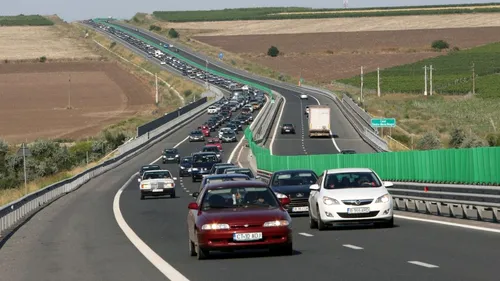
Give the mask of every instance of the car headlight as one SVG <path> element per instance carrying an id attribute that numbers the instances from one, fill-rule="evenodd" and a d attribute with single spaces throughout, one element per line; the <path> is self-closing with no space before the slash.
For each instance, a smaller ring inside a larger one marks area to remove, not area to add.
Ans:
<path id="1" fill-rule="evenodd" d="M 185 167 L 183 166 L 179 166 L 180 169 L 185 169 Z"/>
<path id="2" fill-rule="evenodd" d="M 200 169 L 196 168 L 191 168 L 191 171 L 198 171 Z"/>
<path id="3" fill-rule="evenodd" d="M 220 154 L 215 155 L 219 158 L 220 158 Z"/>
<path id="4" fill-rule="evenodd" d="M 323 203 L 326 205 L 339 205 L 340 203 L 339 201 L 333 198 L 328 197 L 324 196 L 323 199 Z"/>
<path id="5" fill-rule="evenodd" d="M 390 201 L 391 197 L 389 194 L 384 194 L 386 195 L 380 196 L 380 197 L 376 199 L 375 203 L 386 203 Z"/>
<path id="6" fill-rule="evenodd" d="M 228 224 L 222 224 L 214 223 L 212 224 L 205 224 L 202 226 L 202 230 L 223 230 L 228 229 L 230 228 Z"/>
<path id="7" fill-rule="evenodd" d="M 178 153 L 177 155 L 176 153 L 175 157 L 179 157 Z"/>
<path id="8" fill-rule="evenodd" d="M 166 158 L 165 154 L 164 156 L 163 154 L 162 158 Z"/>
<path id="9" fill-rule="evenodd" d="M 289 197 L 284 194 L 275 192 L 276 195 L 278 199 L 283 199 Z"/>
<path id="10" fill-rule="evenodd" d="M 263 226 L 264 227 L 276 227 L 289 226 L 289 221 L 285 220 L 277 220 L 275 221 L 269 221 L 264 223 Z"/>

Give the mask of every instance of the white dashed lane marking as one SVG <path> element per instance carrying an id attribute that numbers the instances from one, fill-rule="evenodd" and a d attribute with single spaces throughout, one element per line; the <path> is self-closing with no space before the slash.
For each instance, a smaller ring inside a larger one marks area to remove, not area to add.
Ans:
<path id="1" fill-rule="evenodd" d="M 310 237 L 314 236 L 314 235 L 307 233 L 298 233 L 298 234 L 303 236 Z"/>
<path id="2" fill-rule="evenodd" d="M 424 267 L 429 268 L 439 268 L 439 266 L 426 263 L 418 261 L 408 261 L 408 263 Z"/>
<path id="3" fill-rule="evenodd" d="M 361 247 L 349 244 L 344 244 L 343 246 L 351 249 L 358 250 L 362 250 L 363 248 Z"/>

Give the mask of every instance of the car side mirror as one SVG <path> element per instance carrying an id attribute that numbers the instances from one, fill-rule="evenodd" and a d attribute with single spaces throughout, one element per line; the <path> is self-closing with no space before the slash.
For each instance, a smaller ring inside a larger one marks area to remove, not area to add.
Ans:
<path id="1" fill-rule="evenodd" d="M 173 177 L 173 180 L 176 181 L 179 179 L 177 177 Z"/>
<path id="2" fill-rule="evenodd" d="M 141 182 L 141 178 L 139 178 L 137 179 L 139 183 Z"/>
<path id="3" fill-rule="evenodd" d="M 284 198 L 282 198 L 281 197 L 280 202 L 282 206 L 289 205 L 291 203 L 291 199 L 288 197 Z"/>
<path id="4" fill-rule="evenodd" d="M 315 184 L 311 185 L 309 189 L 312 190 L 316 191 L 320 189 L 320 186 L 318 184 Z"/>
<path id="5" fill-rule="evenodd" d="M 384 184 L 385 187 L 393 187 L 394 185 L 394 183 L 393 182 L 385 181 Z"/>
<path id="6" fill-rule="evenodd" d="M 190 204 L 189 202 L 188 209 L 191 210 L 198 210 L 198 204 L 195 202 L 191 202 Z"/>
<path id="7" fill-rule="evenodd" d="M 261 179 L 261 177 L 259 176 L 255 176 L 255 179 Z"/>
<path id="8" fill-rule="evenodd" d="M 200 193 L 198 192 L 194 192 L 192 195 L 193 198 L 197 198 L 198 197 Z"/>

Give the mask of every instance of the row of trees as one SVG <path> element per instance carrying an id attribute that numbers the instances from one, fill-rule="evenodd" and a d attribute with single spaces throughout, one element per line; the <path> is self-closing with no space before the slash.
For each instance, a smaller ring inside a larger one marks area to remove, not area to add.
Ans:
<path id="1" fill-rule="evenodd" d="M 26 158 L 26 164 L 28 181 L 32 181 L 66 171 L 70 170 L 75 167 L 98 160 L 125 142 L 126 137 L 122 132 L 114 133 L 105 131 L 102 135 L 96 138 L 77 142 L 71 146 L 65 145 L 61 141 L 42 140 L 38 140 L 28 145 L 31 155 Z M 24 180 L 23 157 L 17 153 L 17 148 L 10 147 L 7 142 L 0 140 L 0 189 L 16 188 L 22 184 Z"/>
<path id="2" fill-rule="evenodd" d="M 459 128 L 456 128 L 451 131 L 450 138 L 448 145 L 449 148 L 464 148 L 487 147 L 500 146 L 500 134 L 490 134 L 484 139 L 472 134 L 467 134 L 464 130 Z M 442 149 L 444 145 L 441 139 L 437 133 L 433 132 L 428 132 L 419 139 L 416 144 L 416 149 L 421 150 L 425 150 Z"/>

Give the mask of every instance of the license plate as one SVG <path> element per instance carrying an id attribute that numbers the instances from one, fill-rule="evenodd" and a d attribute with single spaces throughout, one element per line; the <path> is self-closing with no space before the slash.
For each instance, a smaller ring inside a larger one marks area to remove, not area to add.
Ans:
<path id="1" fill-rule="evenodd" d="M 292 212 L 302 212 L 309 211 L 309 210 L 308 206 L 304 206 L 306 207 L 294 207 L 292 208 Z"/>
<path id="2" fill-rule="evenodd" d="M 233 239 L 236 241 L 253 241 L 262 239 L 262 237 L 263 237 L 261 232 L 257 232 L 259 233 L 234 233 L 233 235 Z"/>
<path id="3" fill-rule="evenodd" d="M 286 130 L 286 132 L 290 132 L 290 130 Z"/>
<path id="4" fill-rule="evenodd" d="M 370 208 L 368 207 L 362 207 L 358 208 L 348 208 L 348 214 L 357 214 L 368 213 L 370 212 Z"/>
<path id="5" fill-rule="evenodd" d="M 163 192 L 163 189 L 154 189 L 153 192 Z"/>

